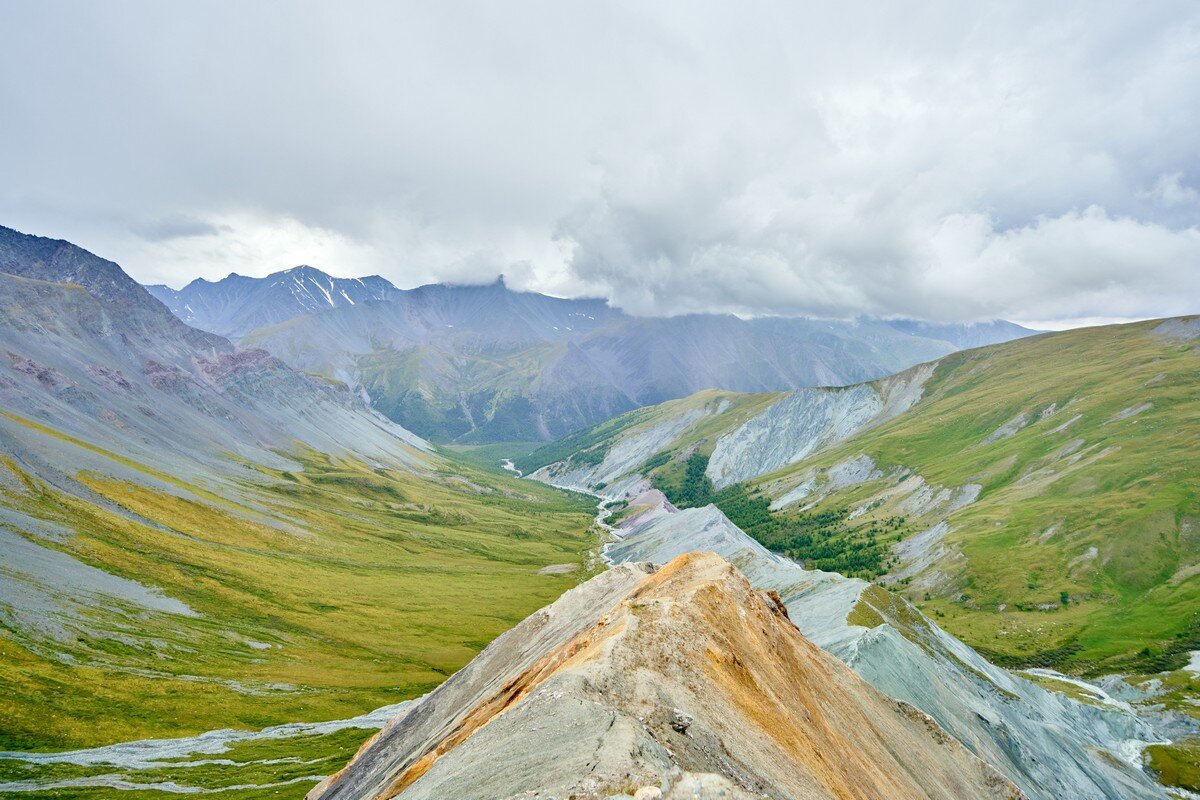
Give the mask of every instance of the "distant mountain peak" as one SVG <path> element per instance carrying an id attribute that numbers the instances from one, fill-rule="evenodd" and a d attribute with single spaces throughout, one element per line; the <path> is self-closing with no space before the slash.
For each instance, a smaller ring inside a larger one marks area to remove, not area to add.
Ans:
<path id="1" fill-rule="evenodd" d="M 298 317 L 326 310 L 351 306 L 370 301 L 388 299 L 399 291 L 380 275 L 361 278 L 337 278 L 309 264 L 302 264 L 257 278 L 230 273 L 227 277 L 214 282 L 199 277 L 178 291 L 159 285 L 146 287 L 179 317 L 190 324 L 223 335 L 237 337 L 257 328 L 267 327 Z"/>

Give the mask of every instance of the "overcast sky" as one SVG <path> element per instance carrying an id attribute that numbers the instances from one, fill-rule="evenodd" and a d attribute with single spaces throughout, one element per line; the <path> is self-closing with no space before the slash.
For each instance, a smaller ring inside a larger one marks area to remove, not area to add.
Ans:
<path id="1" fill-rule="evenodd" d="M 565 295 L 601 295 L 635 314 L 718 311 L 846 316 L 862 314 L 964 320 L 1000 317 L 1057 326 L 1200 311 L 1200 3 L 1153 3 L 897 3 L 648 3 L 63 2 L 0 0 L 0 224 L 73 241 L 122 264 L 138 280 L 179 286 L 196 276 L 259 275 L 305 262 L 342 276 L 379 273 L 406 287 L 433 281 L 480 282 L 505 273 L 511 286 Z"/>

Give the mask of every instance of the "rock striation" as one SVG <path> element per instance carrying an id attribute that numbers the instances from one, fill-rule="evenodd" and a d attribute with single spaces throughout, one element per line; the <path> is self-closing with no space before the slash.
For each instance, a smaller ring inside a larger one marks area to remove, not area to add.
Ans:
<path id="1" fill-rule="evenodd" d="M 400 797 L 409 800 L 557 797 L 585 800 L 604 798 L 761 798 L 819 800 L 842 798 L 1013 800 L 1024 797 L 1015 786 L 944 733 L 925 713 L 881 694 L 798 632 L 777 594 L 759 592 L 728 562 L 712 553 L 688 553 L 659 568 L 643 564 L 620 565 L 582 585 L 500 637 L 463 670 L 387 726 L 343 770 L 308 793 L 309 800 Z"/>
<path id="2" fill-rule="evenodd" d="M 1029 798 L 1096 800 L 1163 800 L 1167 795 L 1125 754 L 1138 752 L 1138 745 L 1160 739 L 1147 723 L 1127 710 L 1087 705 L 1044 689 L 989 663 L 971 648 L 944 631 L 904 599 L 870 583 L 833 573 L 805 570 L 794 562 L 772 553 L 744 533 L 714 506 L 678 511 L 653 490 L 629 501 L 644 511 L 626 520 L 618 531 L 619 540 L 605 548 L 611 562 L 666 561 L 695 550 L 714 551 L 736 565 L 757 589 L 776 592 L 803 635 L 835 656 L 881 692 L 926 712 L 944 731 L 1013 781 Z"/>
<path id="3" fill-rule="evenodd" d="M 722 436 L 715 445 L 706 473 L 718 489 L 764 474 L 797 462 L 821 448 L 849 438 L 855 434 L 900 415 L 921 399 L 923 386 L 933 372 L 935 364 L 923 364 L 880 381 L 835 388 L 805 388 L 796 390 L 751 420 Z"/>

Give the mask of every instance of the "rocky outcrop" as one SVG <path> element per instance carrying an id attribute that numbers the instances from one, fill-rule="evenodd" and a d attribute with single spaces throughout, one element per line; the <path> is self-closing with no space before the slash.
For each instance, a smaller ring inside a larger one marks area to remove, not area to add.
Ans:
<path id="1" fill-rule="evenodd" d="M 901 598 L 865 581 L 830 573 L 810 571 L 761 547 L 714 507 L 678 511 L 660 500 L 657 511 L 645 511 L 626 521 L 605 553 L 613 561 L 665 561 L 692 550 L 714 551 L 738 566 L 756 588 L 776 591 L 804 636 L 833 654 L 884 694 L 915 706 L 933 718 L 946 732 L 1008 777 L 1031 798 L 1097 800 L 1163 799 L 1167 795 L 1134 764 L 1124 761 L 1121 754 L 1138 751 L 1137 744 L 1159 738 L 1145 722 L 1123 710 L 1086 705 L 1046 690 L 991 664 Z M 651 503 L 648 494 L 636 499 L 642 507 Z"/>
<path id="2" fill-rule="evenodd" d="M 928 716 L 907 704 L 886 698 L 800 634 L 776 594 L 756 592 L 733 566 L 714 554 L 690 553 L 657 569 L 641 564 L 619 566 L 572 591 L 498 639 L 461 672 L 382 730 L 342 771 L 311 791 L 309 799 L 402 797 L 408 800 L 539 797 L 606 798 L 761 798 L 818 800 L 837 798 L 978 800 L 1023 797 L 1016 787 L 945 734 Z"/>
<path id="3" fill-rule="evenodd" d="M 617 491 L 616 482 L 633 474 L 635 480 L 641 479 L 637 471 L 648 459 L 669 446 L 695 423 L 712 413 L 719 413 L 720 405 L 711 404 L 700 408 L 692 408 L 654 424 L 640 427 L 618 439 L 608 450 L 600 463 L 575 466 L 568 462 L 558 462 L 535 471 L 528 477 L 562 488 L 586 492 L 602 486 L 610 493 Z"/>
<path id="4" fill-rule="evenodd" d="M 920 400 L 924 384 L 933 373 L 934 364 L 924 364 L 880 381 L 846 387 L 798 389 L 746 423 L 722 436 L 716 443 L 707 468 L 707 475 L 718 489 L 770 472 L 801 460 L 812 453 L 900 415 Z"/>

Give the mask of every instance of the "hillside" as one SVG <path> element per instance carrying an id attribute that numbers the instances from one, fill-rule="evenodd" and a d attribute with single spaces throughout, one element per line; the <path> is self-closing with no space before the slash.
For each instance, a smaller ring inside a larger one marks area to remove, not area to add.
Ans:
<path id="1" fill-rule="evenodd" d="M 882 381 L 845 388 L 801 390 L 773 401 L 752 419 L 735 416 L 733 401 L 699 397 L 616 420 L 580 437 L 584 451 L 562 462 L 551 445 L 517 460 L 527 472 L 554 461 L 540 475 L 561 485 L 609 485 L 631 472 L 647 472 L 677 503 L 698 505 L 714 500 L 761 542 L 815 566 L 894 582 L 951 630 L 1006 664 L 1056 666 L 1086 672 L 1179 668 L 1200 644 L 1196 616 L 1200 552 L 1195 543 L 1200 405 L 1197 395 L 1197 322 L 1192 318 L 1068 331 L 957 353 Z"/>
<path id="2" fill-rule="evenodd" d="M 1145 743 L 1195 734 L 1196 724 L 1152 705 L 1144 714 L 1102 692 L 1068 694 L 1052 691 L 992 664 L 895 593 L 862 580 L 804 568 L 763 548 L 714 506 L 679 510 L 643 483 L 625 496 L 630 504 L 623 512 L 604 555 L 611 563 L 664 562 L 690 551 L 713 551 L 737 566 L 757 590 L 776 593 L 791 619 L 808 639 L 840 660 L 878 690 L 929 715 L 943 731 L 1007 777 L 1033 800 L 1127 800 L 1164 797 L 1163 791 L 1141 767 L 1139 755 Z"/>
<path id="3" fill-rule="evenodd" d="M 426 442 L 374 412 L 344 386 L 299 374 L 262 350 L 238 350 L 225 339 L 187 327 L 112 263 L 69 244 L 0 230 L 0 552 L 0 752 L 0 773 L 0 794 L 43 788 L 53 796 L 107 795 L 124 783 L 172 782 L 186 788 L 268 785 L 313 773 L 263 755 L 229 763 L 171 764 L 140 745 L 116 746 L 116 764 L 138 764 L 137 772 L 114 771 L 112 755 L 53 755 L 44 751 L 291 723 L 340 722 L 276 734 L 244 748 L 299 747 L 313 763 L 349 757 L 360 715 L 427 692 L 464 664 L 497 635 L 580 580 L 594 547 L 589 504 L 560 492 L 481 470 L 437 453 Z"/>

